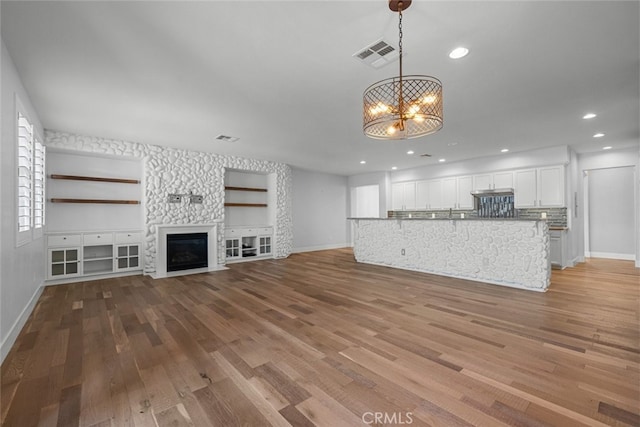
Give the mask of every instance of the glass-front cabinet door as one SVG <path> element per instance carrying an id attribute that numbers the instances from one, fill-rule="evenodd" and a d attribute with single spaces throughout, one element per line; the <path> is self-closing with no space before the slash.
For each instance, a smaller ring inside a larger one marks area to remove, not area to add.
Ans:
<path id="1" fill-rule="evenodd" d="M 261 236 L 259 239 L 259 254 L 262 255 L 271 254 L 272 250 L 271 247 L 271 243 L 272 237 L 270 236 Z"/>
<path id="2" fill-rule="evenodd" d="M 58 249 L 49 249 L 49 278 L 61 278 L 80 274 L 79 273 L 79 248 L 62 248 Z"/>
<path id="3" fill-rule="evenodd" d="M 116 253 L 116 269 L 122 271 L 122 270 L 135 269 L 139 268 L 140 264 L 140 245 L 134 244 L 129 245 L 121 245 L 117 246 Z"/>

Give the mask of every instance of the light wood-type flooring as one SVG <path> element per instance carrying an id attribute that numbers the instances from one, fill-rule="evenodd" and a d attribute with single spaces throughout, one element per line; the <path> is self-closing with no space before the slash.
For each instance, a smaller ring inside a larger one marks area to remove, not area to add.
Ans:
<path id="1" fill-rule="evenodd" d="M 349 249 L 294 254 L 287 259 L 234 264 L 226 271 L 158 280 L 138 276 L 47 287 L 1 369 L 1 419 L 4 426 L 210 426 L 364 426 L 368 425 L 455 426 L 640 426 L 639 338 L 640 274 L 631 262 L 594 260 L 563 271 L 554 270 L 549 292 L 540 293 L 357 263 Z"/>

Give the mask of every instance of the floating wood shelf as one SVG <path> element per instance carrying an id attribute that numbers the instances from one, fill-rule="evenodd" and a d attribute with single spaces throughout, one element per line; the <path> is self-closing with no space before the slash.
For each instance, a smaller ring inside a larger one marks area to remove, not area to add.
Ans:
<path id="1" fill-rule="evenodd" d="M 265 188 L 261 188 L 243 187 L 229 186 L 225 186 L 225 190 L 244 191 L 262 192 L 266 192 L 269 191 Z"/>
<path id="2" fill-rule="evenodd" d="M 225 203 L 224 206 L 227 207 L 267 207 L 267 204 L 259 203 Z"/>
<path id="3" fill-rule="evenodd" d="M 136 205 L 141 203 L 137 200 L 118 200 L 96 199 L 82 199 L 60 198 L 50 198 L 51 203 L 72 203 L 95 204 L 119 204 Z"/>
<path id="4" fill-rule="evenodd" d="M 68 175 L 50 174 L 51 179 L 69 180 L 86 181 L 107 182 L 116 183 L 135 184 L 139 184 L 140 182 L 139 180 L 131 179 L 111 178 L 101 177 L 77 176 L 73 175 Z"/>

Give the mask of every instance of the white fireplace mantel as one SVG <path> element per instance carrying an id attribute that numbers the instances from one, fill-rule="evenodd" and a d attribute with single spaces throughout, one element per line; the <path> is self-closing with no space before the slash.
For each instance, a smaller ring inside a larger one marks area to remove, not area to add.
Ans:
<path id="1" fill-rule="evenodd" d="M 214 271 L 223 270 L 227 268 L 218 264 L 218 260 L 217 251 L 218 251 L 217 232 L 218 227 L 222 220 L 216 220 L 215 222 L 206 224 L 162 224 L 156 225 L 156 247 L 157 251 L 155 259 L 156 265 L 156 271 L 150 275 L 156 279 L 161 278 Z M 167 272 L 166 257 L 167 235 L 172 234 L 201 233 L 208 233 L 208 267 L 202 268 L 171 272 Z"/>

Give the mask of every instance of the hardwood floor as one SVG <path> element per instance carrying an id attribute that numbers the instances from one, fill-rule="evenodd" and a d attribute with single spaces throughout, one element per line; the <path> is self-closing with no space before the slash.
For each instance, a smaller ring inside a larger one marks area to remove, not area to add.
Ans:
<path id="1" fill-rule="evenodd" d="M 47 287 L 1 369 L 1 420 L 5 426 L 57 425 L 62 426 L 188 426 L 266 426 L 428 425 L 441 426 L 567 426 L 640 426 L 640 338 L 639 333 L 640 273 L 631 262 L 592 260 L 575 268 L 553 272 L 549 292 L 538 293 L 356 263 L 350 249 L 295 254 L 287 259 L 234 264 L 226 271 L 158 280 L 140 276 Z"/>

